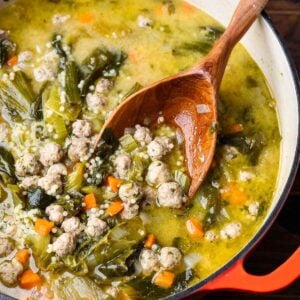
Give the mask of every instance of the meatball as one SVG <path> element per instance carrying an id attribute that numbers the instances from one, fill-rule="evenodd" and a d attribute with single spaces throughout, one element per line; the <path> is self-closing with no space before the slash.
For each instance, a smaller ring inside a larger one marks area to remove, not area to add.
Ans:
<path id="1" fill-rule="evenodd" d="M 159 260 L 157 256 L 153 250 L 147 249 L 143 249 L 140 254 L 139 256 L 139 260 L 143 271 L 144 273 L 149 274 L 159 269 Z"/>
<path id="2" fill-rule="evenodd" d="M 48 65 L 44 64 L 39 67 L 38 67 L 33 70 L 34 76 L 36 81 L 39 82 L 53 81 L 55 78 L 54 72 L 51 69 Z"/>
<path id="3" fill-rule="evenodd" d="M 50 166 L 60 161 L 63 157 L 63 151 L 60 145 L 56 143 L 52 142 L 49 142 L 45 144 L 40 151 L 40 159 L 41 163 L 45 166 Z"/>
<path id="4" fill-rule="evenodd" d="M 129 204 L 134 204 L 139 200 L 140 200 L 142 196 L 142 192 L 139 186 L 135 183 L 129 182 L 131 183 L 127 183 L 120 186 L 119 191 L 119 196 L 122 201 Z"/>
<path id="5" fill-rule="evenodd" d="M 63 257 L 71 253 L 75 250 L 76 245 L 76 241 L 74 235 L 70 233 L 63 233 L 62 235 L 58 237 L 52 245 L 52 251 L 57 255 Z"/>
<path id="6" fill-rule="evenodd" d="M 101 79 L 97 82 L 95 90 L 96 92 L 101 94 L 106 93 L 109 91 L 109 90 L 113 85 L 112 81 L 108 79 L 104 78 Z"/>
<path id="7" fill-rule="evenodd" d="M 141 27 L 141 28 L 150 26 L 152 24 L 152 20 L 150 18 L 140 15 L 139 14 L 137 21 L 138 26 Z"/>
<path id="8" fill-rule="evenodd" d="M 20 186 L 25 190 L 27 190 L 32 187 L 36 187 L 38 184 L 39 177 L 37 176 L 28 176 L 30 177 L 26 177 L 21 181 Z"/>
<path id="9" fill-rule="evenodd" d="M 131 164 L 131 159 L 130 155 L 126 154 L 121 154 L 117 156 L 114 163 L 115 164 L 117 176 L 121 179 L 125 179 L 130 168 Z"/>
<path id="10" fill-rule="evenodd" d="M 147 150 L 148 155 L 153 159 L 158 160 L 156 159 L 160 159 L 174 148 L 174 144 L 173 144 L 171 139 L 167 137 L 157 137 L 148 145 Z"/>
<path id="11" fill-rule="evenodd" d="M 60 175 L 66 176 L 67 174 L 67 169 L 65 165 L 61 163 L 57 163 L 53 165 L 48 169 L 47 174 L 47 176 Z"/>
<path id="12" fill-rule="evenodd" d="M 89 122 L 85 120 L 76 120 L 72 125 L 72 133 L 76 136 L 80 138 L 85 137 L 90 137 L 92 134 L 92 128 Z"/>
<path id="13" fill-rule="evenodd" d="M 256 217 L 258 215 L 260 206 L 259 202 L 255 201 L 256 202 L 251 202 L 248 206 L 248 210 L 250 215 L 254 217 Z"/>
<path id="14" fill-rule="evenodd" d="M 242 227 L 240 223 L 236 222 L 231 222 L 224 226 L 222 230 L 220 231 L 220 235 L 222 239 L 233 239 L 237 237 L 241 234 L 241 227 Z"/>
<path id="15" fill-rule="evenodd" d="M 70 217 L 72 218 L 65 219 L 62 223 L 61 227 L 64 231 L 72 234 L 77 235 L 82 231 L 82 227 L 80 221 L 81 220 L 77 217 Z"/>
<path id="16" fill-rule="evenodd" d="M 108 227 L 107 223 L 100 219 L 96 217 L 92 217 L 88 219 L 87 225 L 85 231 L 89 236 L 93 238 L 97 238 L 99 237 L 106 231 Z"/>
<path id="17" fill-rule="evenodd" d="M 41 168 L 41 166 L 37 158 L 34 154 L 26 153 L 16 161 L 15 166 L 15 170 L 17 175 L 21 177 L 23 177 L 27 175 L 36 175 L 40 172 Z"/>
<path id="18" fill-rule="evenodd" d="M 173 247 L 163 247 L 160 252 L 159 257 L 159 261 L 163 269 L 170 270 L 177 266 L 180 262 L 182 258 L 182 254 L 181 253 L 177 248 Z"/>
<path id="19" fill-rule="evenodd" d="M 155 161 L 150 164 L 146 177 L 147 182 L 152 185 L 158 185 L 162 183 L 168 182 L 168 181 L 172 180 L 172 177 L 170 172 L 166 164 L 160 161 Z"/>
<path id="20" fill-rule="evenodd" d="M 134 137 L 140 144 L 144 146 L 144 145 L 149 144 L 152 140 L 152 135 L 149 129 L 145 127 L 139 126 L 141 125 L 136 125 L 135 130 Z"/>
<path id="21" fill-rule="evenodd" d="M 38 186 L 42 188 L 48 195 L 55 196 L 61 194 L 63 190 L 63 183 L 60 175 L 49 175 L 47 174 L 46 176 L 39 179 L 38 182 Z"/>
<path id="22" fill-rule="evenodd" d="M 131 205 L 127 203 L 125 203 L 123 207 L 123 209 L 120 214 L 121 218 L 127 220 L 129 220 L 133 218 L 138 215 L 139 211 L 139 205 L 135 204 L 136 205 Z"/>
<path id="23" fill-rule="evenodd" d="M 161 184 L 158 188 L 157 194 L 158 204 L 163 207 L 175 208 L 179 208 L 183 205 L 186 200 L 186 198 L 180 185 L 176 182 L 168 182 L 170 183 L 165 183 Z"/>
<path id="24" fill-rule="evenodd" d="M 157 198 L 157 193 L 156 189 L 155 189 L 151 187 L 148 186 L 143 189 L 145 204 L 154 204 Z"/>
<path id="25" fill-rule="evenodd" d="M 92 93 L 87 94 L 86 101 L 88 109 L 94 112 L 94 113 L 98 113 L 103 109 L 106 104 L 107 100 L 105 96 L 100 93 L 96 92 Z"/>
<path id="26" fill-rule="evenodd" d="M 0 142 L 7 142 L 9 135 L 9 130 L 6 124 L 4 123 L 0 123 Z"/>
<path id="27" fill-rule="evenodd" d="M 63 222 L 64 218 L 64 210 L 62 206 L 57 204 L 52 204 L 46 208 L 45 211 L 45 212 L 48 216 L 50 221 L 54 222 L 56 224 L 60 224 Z"/>
<path id="28" fill-rule="evenodd" d="M 89 140 L 86 138 L 81 138 L 73 137 L 71 143 L 68 153 L 68 155 L 71 160 L 71 161 L 76 162 L 83 161 L 88 159 L 89 149 Z"/>
<path id="29" fill-rule="evenodd" d="M 21 63 L 25 63 L 30 61 L 30 59 L 31 61 L 33 57 L 33 53 L 30 51 L 24 51 L 20 53 L 19 52 L 18 58 L 18 62 Z"/>
<path id="30" fill-rule="evenodd" d="M 9 255 L 14 249 L 14 243 L 11 239 L 5 238 L 0 238 L 0 257 L 3 257 Z"/>
<path id="31" fill-rule="evenodd" d="M 23 271 L 23 266 L 18 260 L 14 259 L 11 261 L 9 261 L 7 260 L 0 264 L 0 279 L 3 284 L 9 287 L 16 285 L 19 276 Z"/>

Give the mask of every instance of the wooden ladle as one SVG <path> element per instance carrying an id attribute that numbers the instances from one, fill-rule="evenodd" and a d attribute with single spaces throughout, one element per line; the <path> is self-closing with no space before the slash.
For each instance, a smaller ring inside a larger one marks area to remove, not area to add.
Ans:
<path id="1" fill-rule="evenodd" d="M 206 57 L 193 67 L 176 75 L 157 82 L 135 93 L 119 105 L 112 113 L 105 123 L 97 139 L 97 144 L 107 128 L 111 129 L 114 135 L 119 138 L 124 134 L 124 129 L 132 127 L 136 124 L 144 124 L 145 120 L 150 121 L 151 126 L 156 125 L 159 116 L 165 117 L 163 122 L 179 129 L 183 138 L 186 164 L 191 180 L 188 196 L 193 197 L 208 172 L 214 155 L 217 135 L 216 129 L 217 121 L 217 99 L 221 81 L 230 55 L 234 47 L 260 14 L 268 0 L 241 0 L 233 16 L 229 26 Z"/>

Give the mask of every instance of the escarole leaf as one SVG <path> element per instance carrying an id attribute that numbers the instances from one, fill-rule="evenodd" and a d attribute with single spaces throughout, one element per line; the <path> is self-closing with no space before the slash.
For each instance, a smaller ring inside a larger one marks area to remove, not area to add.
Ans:
<path id="1" fill-rule="evenodd" d="M 81 90 L 81 96 L 85 97 L 88 91 L 89 86 L 95 82 L 98 78 L 103 77 L 112 78 L 118 76 L 119 70 L 126 58 L 126 54 L 120 51 L 113 50 L 109 50 L 105 48 L 97 48 L 84 60 L 81 67 L 81 71 L 83 80 L 83 84 Z"/>
<path id="2" fill-rule="evenodd" d="M 3 67 L 8 60 L 10 52 L 15 50 L 15 45 L 7 38 L 7 34 L 5 32 L 1 34 L 0 35 L 0 69 Z"/>
<path id="3" fill-rule="evenodd" d="M 35 95 L 34 94 L 30 83 L 26 75 L 22 71 L 14 72 L 14 80 L 7 79 L 9 78 L 4 79 L 2 75 L 0 82 L 0 101 L 6 110 L 10 118 L 15 121 L 20 121 L 25 119 L 29 119 L 31 114 L 31 106 L 35 99 Z"/>
<path id="4" fill-rule="evenodd" d="M 11 153 L 2 146 L 0 146 L 0 173 L 5 174 L 12 178 L 15 178 L 15 174 L 14 159 Z"/>

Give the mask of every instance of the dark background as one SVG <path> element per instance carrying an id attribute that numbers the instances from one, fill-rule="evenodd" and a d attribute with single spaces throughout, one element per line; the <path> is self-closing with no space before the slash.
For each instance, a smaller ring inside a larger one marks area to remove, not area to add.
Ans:
<path id="1" fill-rule="evenodd" d="M 246 269 L 253 274 L 259 275 L 268 273 L 272 271 L 289 257 L 300 245 L 300 174 L 298 170 L 298 175 L 293 188 L 287 201 L 279 217 L 272 228 L 267 234 L 263 240 L 248 258 L 246 262 Z M 296 64 L 299 74 L 300 72 L 300 0 L 270 0 L 266 10 L 280 34 L 289 50 Z M 300 300 L 300 279 L 285 290 L 269 295 L 257 295 L 234 292 L 219 292 L 206 296 L 204 300 L 284 300 Z"/>

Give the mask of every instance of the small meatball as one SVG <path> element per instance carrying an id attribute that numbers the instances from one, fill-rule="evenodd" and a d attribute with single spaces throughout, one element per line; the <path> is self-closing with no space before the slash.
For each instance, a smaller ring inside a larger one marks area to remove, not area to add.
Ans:
<path id="1" fill-rule="evenodd" d="M 77 217 L 70 217 L 72 218 L 65 219 L 62 223 L 61 227 L 64 231 L 72 234 L 77 235 L 82 231 L 82 227 L 80 221 L 81 220 Z"/>
<path id="2" fill-rule="evenodd" d="M 58 175 L 66 176 L 67 174 L 67 169 L 65 165 L 61 163 L 57 163 L 53 165 L 47 170 L 47 176 Z"/>
<path id="3" fill-rule="evenodd" d="M 58 237 L 52 245 L 52 251 L 57 255 L 61 257 L 63 257 L 71 253 L 75 250 L 76 244 L 76 240 L 73 234 L 69 233 L 63 233 L 62 235 Z"/>
<path id="4" fill-rule="evenodd" d="M 259 202 L 255 201 L 256 202 L 251 202 L 248 206 L 248 210 L 250 215 L 254 217 L 256 217 L 258 215 L 260 206 Z"/>
<path id="5" fill-rule="evenodd" d="M 148 186 L 143 189 L 144 197 L 144 201 L 145 199 L 144 203 L 147 204 L 154 204 L 156 202 L 157 196 L 157 190 L 153 188 Z"/>
<path id="6" fill-rule="evenodd" d="M 54 163 L 58 163 L 63 157 L 63 151 L 60 145 L 56 143 L 52 142 L 49 142 L 45 144 L 40 151 L 40 159 L 41 163 L 45 166 L 50 166 L 54 164 Z"/>
<path id="7" fill-rule="evenodd" d="M 214 232 L 216 231 L 210 230 L 206 232 L 205 231 L 204 238 L 204 239 L 210 242 L 211 242 L 215 241 L 218 237 L 216 233 Z"/>
<path id="8" fill-rule="evenodd" d="M 242 227 L 240 223 L 236 222 L 231 222 L 224 226 L 222 230 L 220 231 L 220 235 L 222 239 L 233 239 L 237 237 L 241 234 L 241 227 Z"/>
<path id="9" fill-rule="evenodd" d="M 151 26 L 152 22 L 153 21 L 149 18 L 141 15 L 139 15 L 137 21 L 138 26 L 142 28 L 146 27 Z"/>
<path id="10" fill-rule="evenodd" d="M 160 252 L 159 257 L 159 261 L 162 267 L 167 270 L 170 270 L 177 266 L 180 262 L 182 258 L 182 254 L 181 253 L 177 248 L 173 247 L 163 247 Z"/>
<path id="11" fill-rule="evenodd" d="M 125 183 L 127 184 L 122 184 L 119 189 L 119 196 L 122 201 L 129 204 L 134 204 L 139 200 L 140 200 L 142 196 L 142 192 L 139 186 L 135 183 Z"/>
<path id="12" fill-rule="evenodd" d="M 107 223 L 96 217 L 92 217 L 88 219 L 87 225 L 85 231 L 89 236 L 93 238 L 97 238 L 101 236 L 108 228 L 108 227 Z"/>
<path id="13" fill-rule="evenodd" d="M 52 22 L 55 26 L 57 24 L 62 24 L 69 20 L 71 17 L 72 16 L 68 15 L 55 14 L 52 18 Z"/>
<path id="14" fill-rule="evenodd" d="M 171 174 L 166 164 L 160 161 L 155 161 L 150 164 L 146 177 L 146 180 L 149 184 L 154 185 L 158 185 L 162 183 L 168 182 L 173 179 L 172 178 Z"/>
<path id="15" fill-rule="evenodd" d="M 92 128 L 89 122 L 85 120 L 76 120 L 72 125 L 73 130 L 72 131 L 73 134 L 80 138 L 85 137 L 90 137 L 92 134 Z"/>
<path id="16" fill-rule="evenodd" d="M 18 59 L 18 63 L 25 63 L 30 61 L 30 59 L 31 61 L 33 57 L 33 53 L 30 51 L 24 51 L 20 53 L 19 52 Z"/>
<path id="17" fill-rule="evenodd" d="M 93 92 L 95 93 L 91 93 L 87 94 L 86 101 L 87 106 L 89 110 L 93 111 L 94 113 L 98 113 L 106 106 L 107 98 L 103 95 L 97 92 Z"/>
<path id="18" fill-rule="evenodd" d="M 47 174 L 46 176 L 39 179 L 38 182 L 38 186 L 42 188 L 47 194 L 52 196 L 56 196 L 62 193 L 63 191 L 63 184 L 61 176 L 57 174 L 55 175 L 49 175 Z"/>
<path id="19" fill-rule="evenodd" d="M 164 183 L 159 186 L 158 189 L 157 194 L 158 204 L 163 207 L 176 208 L 181 208 L 184 203 L 186 202 L 186 198 L 180 185 L 176 182 L 167 182 L 169 183 Z"/>
<path id="20" fill-rule="evenodd" d="M 241 181 L 245 182 L 250 180 L 255 177 L 254 173 L 247 171 L 243 170 L 245 171 L 240 171 L 239 173 L 239 177 L 240 181 Z"/>
<path id="21" fill-rule="evenodd" d="M 6 142 L 8 141 L 9 135 L 9 130 L 6 124 L 4 123 L 0 123 L 0 141 L 1 143 Z"/>
<path id="22" fill-rule="evenodd" d="M 41 168 L 41 166 L 36 156 L 32 154 L 28 153 L 26 153 L 16 161 L 15 166 L 16 174 L 21 177 L 23 177 L 27 175 L 36 175 L 40 172 Z"/>
<path id="23" fill-rule="evenodd" d="M 87 160 L 88 160 L 89 150 L 89 140 L 85 138 L 79 138 L 73 137 L 68 151 L 68 155 L 71 160 L 71 161 L 76 162 Z"/>
<path id="24" fill-rule="evenodd" d="M 27 190 L 32 187 L 37 187 L 38 183 L 38 181 L 40 177 L 36 176 L 28 176 L 30 177 L 26 177 L 21 181 L 20 186 L 21 187 L 25 190 Z"/>
<path id="25" fill-rule="evenodd" d="M 11 239 L 5 238 L 0 238 L 0 257 L 3 257 L 9 255 L 14 249 L 14 243 Z"/>
<path id="26" fill-rule="evenodd" d="M 148 145 L 147 150 L 148 155 L 153 159 L 160 159 L 165 155 L 171 151 L 174 147 L 174 145 L 171 139 L 167 137 L 157 137 Z"/>
<path id="27" fill-rule="evenodd" d="M 108 79 L 104 78 L 103 78 L 99 80 L 96 85 L 95 91 L 98 93 L 102 94 L 108 92 L 108 91 L 113 85 L 112 81 Z"/>
<path id="28" fill-rule="evenodd" d="M 140 254 L 139 256 L 139 260 L 144 273 L 149 274 L 153 272 L 153 271 L 157 271 L 159 268 L 159 260 L 157 256 L 153 250 L 147 249 L 143 249 Z"/>
<path id="29" fill-rule="evenodd" d="M 33 71 L 35 80 L 38 82 L 41 82 L 52 81 L 55 79 L 55 75 L 54 73 L 49 66 L 44 64 L 39 67 L 34 69 Z"/>
<path id="30" fill-rule="evenodd" d="M 152 135 L 149 129 L 145 127 L 139 126 L 141 125 L 136 125 L 135 129 L 134 138 L 143 146 L 150 143 L 152 140 Z"/>
<path id="31" fill-rule="evenodd" d="M 236 147 L 225 145 L 223 148 L 223 158 L 227 161 L 233 160 L 239 153 L 238 149 Z"/>
<path id="32" fill-rule="evenodd" d="M 54 222 L 56 224 L 60 224 L 62 223 L 64 219 L 64 214 L 63 216 L 64 211 L 63 207 L 60 205 L 54 204 L 52 204 L 46 208 L 45 211 L 45 212 L 48 216 L 50 221 Z"/>
<path id="33" fill-rule="evenodd" d="M 133 218 L 138 215 L 139 211 L 139 205 L 135 204 L 136 205 L 132 205 L 125 203 L 123 209 L 120 214 L 120 215 L 122 219 L 129 220 Z"/>
<path id="34" fill-rule="evenodd" d="M 23 266 L 18 260 L 14 259 L 11 261 L 9 261 L 7 260 L 0 264 L 0 279 L 2 283 L 6 286 L 11 287 L 16 285 L 18 280 L 19 275 L 23 272 Z"/>
<path id="35" fill-rule="evenodd" d="M 131 166 L 131 159 L 130 155 L 126 154 L 121 154 L 117 156 L 114 162 L 114 163 L 116 170 L 117 176 L 121 179 L 125 179 L 129 170 Z"/>

